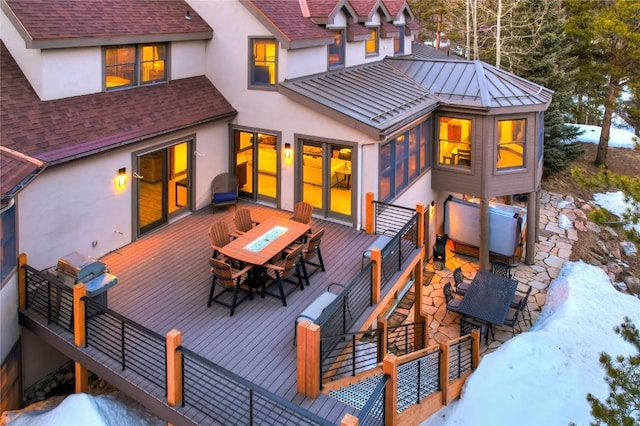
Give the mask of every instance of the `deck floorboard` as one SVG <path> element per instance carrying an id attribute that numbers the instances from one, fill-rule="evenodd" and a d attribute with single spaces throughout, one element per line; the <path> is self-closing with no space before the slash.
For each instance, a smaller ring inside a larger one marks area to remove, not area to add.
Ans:
<path id="1" fill-rule="evenodd" d="M 286 308 L 277 298 L 256 295 L 237 306 L 233 317 L 229 317 L 229 308 L 214 303 L 207 309 L 207 304 L 212 278 L 208 260 L 212 252 L 207 229 L 216 219 L 227 222 L 231 231 L 235 229 L 233 221 L 233 209 L 217 209 L 213 215 L 210 208 L 192 214 L 166 227 L 155 230 L 137 241 L 106 255 L 101 259 L 118 279 L 118 283 L 108 293 L 109 308 L 162 335 L 173 329 L 181 330 L 183 346 L 250 381 L 329 420 L 337 422 L 347 413 L 357 411 L 334 399 L 324 395 L 315 400 L 302 397 L 296 390 L 296 348 L 293 344 L 294 321 L 296 317 L 333 282 L 346 283 L 360 271 L 362 253 L 376 237 L 341 224 L 314 218 L 312 224 L 312 231 L 326 230 L 320 247 L 327 272 L 318 271 L 310 277 L 310 284 L 302 291 L 297 289 L 288 297 Z M 292 213 L 249 203 L 239 205 L 251 209 L 253 219 L 259 222 L 273 216 L 289 218 Z"/>

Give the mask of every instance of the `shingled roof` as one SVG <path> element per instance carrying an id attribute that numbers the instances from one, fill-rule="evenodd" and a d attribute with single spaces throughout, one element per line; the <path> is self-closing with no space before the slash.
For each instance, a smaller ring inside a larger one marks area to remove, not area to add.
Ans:
<path id="1" fill-rule="evenodd" d="M 4 44 L 0 42 L 0 138 L 3 146 L 29 157 L 51 164 L 60 163 L 181 129 L 217 120 L 232 118 L 238 113 L 205 76 L 174 80 L 169 82 L 129 89 L 42 102 L 37 96 Z M 7 170 L 3 167 L 0 179 L 5 182 Z"/>
<path id="2" fill-rule="evenodd" d="M 111 44 L 180 40 L 211 39 L 213 32 L 212 28 L 183 0 L 148 0 L 142 1 L 120 0 L 66 0 L 62 1 L 40 0 L 3 0 L 0 4 L 3 10 L 23 37 L 28 48 L 54 48 L 88 46 L 99 46 Z"/>

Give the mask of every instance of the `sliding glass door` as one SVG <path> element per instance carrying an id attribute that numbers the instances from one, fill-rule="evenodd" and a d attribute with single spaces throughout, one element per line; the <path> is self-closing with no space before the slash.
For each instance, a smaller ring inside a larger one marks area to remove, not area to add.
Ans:
<path id="1" fill-rule="evenodd" d="M 185 141 L 138 155 L 136 159 L 137 163 L 135 176 L 137 200 L 137 235 L 139 236 L 151 230 L 168 222 L 173 216 L 189 210 L 191 206 L 191 179 L 190 175 L 191 141 Z"/>
<path id="2" fill-rule="evenodd" d="M 352 147 L 339 144 L 306 140 L 301 140 L 301 157 L 298 162 L 298 166 L 301 176 L 301 191 L 302 200 L 308 202 L 313 206 L 316 213 L 322 216 L 351 221 L 352 215 L 353 182 Z"/>
<path id="3" fill-rule="evenodd" d="M 247 198 L 275 203 L 277 198 L 278 178 L 279 163 L 278 159 L 277 136 L 275 135 L 256 132 L 234 130 L 234 145 L 235 173 L 238 178 L 240 195 Z"/>

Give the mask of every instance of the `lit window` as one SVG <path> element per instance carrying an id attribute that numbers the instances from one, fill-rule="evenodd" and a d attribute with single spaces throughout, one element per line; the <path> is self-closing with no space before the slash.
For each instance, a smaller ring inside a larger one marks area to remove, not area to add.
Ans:
<path id="1" fill-rule="evenodd" d="M 345 45 L 344 40 L 345 38 L 343 29 L 337 31 L 333 31 L 334 37 L 334 43 L 328 46 L 328 59 L 329 69 L 336 68 L 344 65 L 345 55 Z"/>
<path id="2" fill-rule="evenodd" d="M 153 44 L 118 46 L 109 47 L 105 48 L 105 85 L 106 89 L 110 89 L 128 87 L 160 81 L 166 81 L 167 44 L 162 43 L 155 43 Z"/>
<path id="3" fill-rule="evenodd" d="M 524 161 L 525 137 L 526 122 L 523 118 L 516 120 L 502 120 L 498 121 L 497 134 L 498 134 L 497 149 L 497 168 L 501 169 L 519 167 L 524 167 Z"/>
<path id="4" fill-rule="evenodd" d="M 365 41 L 365 52 L 367 57 L 372 56 L 378 56 L 378 28 L 370 28 L 370 38 Z"/>
<path id="5" fill-rule="evenodd" d="M 472 163 L 471 160 L 471 120 L 448 117 L 441 117 L 439 123 L 439 164 L 453 165 L 470 168 Z"/>
<path id="6" fill-rule="evenodd" d="M 252 50 L 251 48 L 252 56 L 250 60 L 250 85 L 256 87 L 275 87 L 276 83 L 276 50 L 277 48 L 275 40 L 271 39 L 251 39 Z"/>

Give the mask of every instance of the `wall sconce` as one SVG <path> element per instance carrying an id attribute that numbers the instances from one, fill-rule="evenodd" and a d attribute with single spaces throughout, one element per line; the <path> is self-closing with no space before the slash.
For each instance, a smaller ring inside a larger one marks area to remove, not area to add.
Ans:
<path id="1" fill-rule="evenodd" d="M 291 144 L 289 143 L 285 143 L 284 146 L 284 155 L 285 159 L 290 159 L 291 157 Z"/>
<path id="2" fill-rule="evenodd" d="M 430 216 L 433 216 L 435 208 L 435 202 L 433 199 L 430 204 L 429 211 Z"/>
<path id="3" fill-rule="evenodd" d="M 126 184 L 126 168 L 121 168 L 118 170 L 117 181 L 117 185 L 119 188 L 123 188 Z"/>

